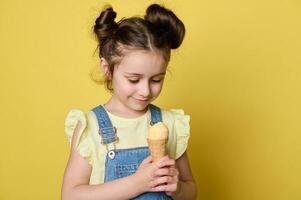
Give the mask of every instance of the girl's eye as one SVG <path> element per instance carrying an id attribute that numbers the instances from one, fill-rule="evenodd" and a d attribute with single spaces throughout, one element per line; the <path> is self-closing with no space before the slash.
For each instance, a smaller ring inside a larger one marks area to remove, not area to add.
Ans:
<path id="1" fill-rule="evenodd" d="M 139 82 L 139 79 L 134 79 L 136 80 L 132 79 L 128 79 L 129 82 L 134 84 Z"/>
<path id="2" fill-rule="evenodd" d="M 160 83 L 161 81 L 161 79 L 155 80 L 157 79 L 152 80 L 153 83 Z"/>

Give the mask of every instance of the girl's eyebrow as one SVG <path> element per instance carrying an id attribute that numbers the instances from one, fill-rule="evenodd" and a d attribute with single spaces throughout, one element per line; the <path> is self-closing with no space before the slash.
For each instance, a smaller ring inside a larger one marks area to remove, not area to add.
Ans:
<path id="1" fill-rule="evenodd" d="M 133 73 L 125 72 L 126 75 L 135 76 L 141 76 L 143 74 Z"/>

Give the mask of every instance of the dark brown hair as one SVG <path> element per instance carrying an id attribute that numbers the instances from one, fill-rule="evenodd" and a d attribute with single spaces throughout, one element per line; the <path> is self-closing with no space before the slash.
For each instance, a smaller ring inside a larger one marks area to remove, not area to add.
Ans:
<path id="1" fill-rule="evenodd" d="M 94 29 L 98 42 L 99 56 L 105 58 L 109 65 L 111 75 L 113 75 L 114 67 L 117 66 L 127 50 L 155 50 L 161 53 L 166 63 L 168 63 L 170 59 L 170 50 L 178 48 L 182 43 L 185 33 L 185 27 L 183 23 L 172 11 L 157 4 L 152 4 L 147 9 L 144 18 L 137 17 L 125 18 L 121 19 L 119 22 L 115 22 L 116 13 L 111 6 L 103 10 L 95 22 Z M 106 77 L 105 83 L 108 90 L 112 91 L 111 81 Z"/>

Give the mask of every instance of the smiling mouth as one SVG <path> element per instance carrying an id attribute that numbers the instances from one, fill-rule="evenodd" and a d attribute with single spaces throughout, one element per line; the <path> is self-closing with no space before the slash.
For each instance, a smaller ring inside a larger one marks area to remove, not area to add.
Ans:
<path id="1" fill-rule="evenodd" d="M 149 99 L 136 99 L 135 97 L 135 100 L 141 103 L 144 103 L 149 101 Z"/>

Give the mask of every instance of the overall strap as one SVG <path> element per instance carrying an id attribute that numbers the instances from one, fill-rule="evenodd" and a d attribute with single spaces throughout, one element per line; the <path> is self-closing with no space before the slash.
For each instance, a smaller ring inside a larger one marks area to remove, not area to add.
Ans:
<path id="1" fill-rule="evenodd" d="M 151 125 L 156 124 L 154 123 L 162 122 L 162 116 L 161 109 L 158 107 L 152 104 L 149 105 L 149 106 L 151 114 Z"/>
<path id="2" fill-rule="evenodd" d="M 100 134 L 102 139 L 101 143 L 104 144 L 108 144 L 116 141 L 118 138 L 116 134 L 116 128 L 114 127 L 113 126 L 109 117 L 106 111 L 102 105 L 100 105 L 92 109 L 92 110 L 95 114 L 96 115 L 99 127 L 99 134 Z"/>

